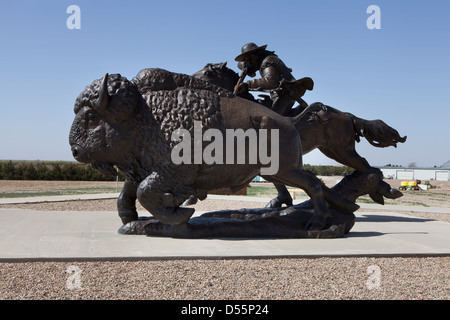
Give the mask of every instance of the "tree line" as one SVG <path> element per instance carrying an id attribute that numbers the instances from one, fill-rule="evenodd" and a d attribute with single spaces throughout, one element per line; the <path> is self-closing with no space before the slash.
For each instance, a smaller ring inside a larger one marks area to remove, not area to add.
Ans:
<path id="1" fill-rule="evenodd" d="M 55 180 L 78 181 L 110 181 L 116 179 L 111 177 L 106 177 L 96 170 L 92 168 L 89 164 L 83 164 L 75 162 L 65 161 L 22 161 L 0 160 L 0 180 Z M 332 176 L 336 175 L 341 176 L 349 174 L 354 170 L 349 167 L 343 166 L 319 166 L 306 164 L 303 168 L 312 172 L 317 175 L 326 176 Z M 124 182 L 124 177 L 123 173 L 119 171 L 119 180 Z"/>
<path id="2" fill-rule="evenodd" d="M 318 165 L 313 165 L 305 164 L 304 166 L 303 164 L 303 169 L 308 170 L 319 176 L 344 176 L 350 174 L 354 171 L 354 169 L 347 166 L 340 166 Z"/>
<path id="3" fill-rule="evenodd" d="M 114 178 L 105 176 L 90 166 L 92 165 L 66 161 L 17 161 L 6 160 L 0 161 L 0 180 L 56 180 L 79 181 L 111 181 L 116 179 Z M 119 172 L 119 180 L 123 181 L 124 179 L 123 173 Z"/>

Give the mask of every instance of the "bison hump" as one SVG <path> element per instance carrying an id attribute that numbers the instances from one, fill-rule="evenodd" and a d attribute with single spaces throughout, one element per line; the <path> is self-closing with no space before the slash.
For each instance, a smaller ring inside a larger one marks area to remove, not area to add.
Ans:
<path id="1" fill-rule="evenodd" d="M 210 91 L 204 90 L 183 89 L 154 91 L 142 95 L 150 108 L 154 118 L 159 125 L 167 141 L 173 148 L 173 143 L 171 140 L 172 133 L 176 130 L 181 129 L 187 129 L 192 137 L 194 133 L 194 121 L 201 121 L 203 132 L 209 128 L 222 129 L 221 100 L 219 95 Z"/>

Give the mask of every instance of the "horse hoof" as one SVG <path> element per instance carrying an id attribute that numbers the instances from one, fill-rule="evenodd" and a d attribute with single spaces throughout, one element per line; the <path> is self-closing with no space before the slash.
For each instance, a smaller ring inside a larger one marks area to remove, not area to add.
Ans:
<path id="1" fill-rule="evenodd" d="M 282 202 L 277 198 L 273 198 L 275 199 L 270 200 L 268 204 L 264 207 L 269 208 L 280 208 L 282 206 Z"/>
<path id="2" fill-rule="evenodd" d="M 280 200 L 278 197 L 271 200 L 270 201 L 265 207 L 268 208 L 280 208 L 284 204 L 289 207 L 289 206 L 293 206 L 292 200 L 290 199 L 284 200 Z"/>
<path id="3" fill-rule="evenodd" d="M 376 191 L 377 192 L 374 192 L 370 194 L 369 195 L 371 199 L 375 202 L 379 204 L 384 205 L 384 199 L 382 194 Z"/>
<path id="4" fill-rule="evenodd" d="M 403 193 L 397 189 L 393 188 L 391 188 L 390 191 L 389 196 L 388 198 L 392 199 L 396 199 L 403 196 Z"/>

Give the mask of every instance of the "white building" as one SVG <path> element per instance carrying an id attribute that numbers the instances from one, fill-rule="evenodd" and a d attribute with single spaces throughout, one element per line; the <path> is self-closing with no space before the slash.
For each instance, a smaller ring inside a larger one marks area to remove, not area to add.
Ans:
<path id="1" fill-rule="evenodd" d="M 434 168 L 420 168 L 410 167 L 406 168 L 400 167 L 380 167 L 379 169 L 382 171 L 384 178 L 390 178 L 404 180 L 429 180 L 446 181 L 450 181 L 450 168 L 444 168 L 440 167 Z"/>

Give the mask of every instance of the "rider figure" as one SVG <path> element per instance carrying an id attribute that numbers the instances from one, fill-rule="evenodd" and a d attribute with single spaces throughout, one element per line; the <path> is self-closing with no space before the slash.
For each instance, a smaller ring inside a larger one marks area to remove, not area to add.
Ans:
<path id="1" fill-rule="evenodd" d="M 267 44 L 260 47 L 253 43 L 247 43 L 241 48 L 242 53 L 235 58 L 235 61 L 239 61 L 238 66 L 242 71 L 246 67 L 247 73 L 250 77 L 255 77 L 258 69 L 262 78 L 248 81 L 240 85 L 240 90 L 243 87 L 251 91 L 264 91 L 269 92 L 272 100 L 272 110 L 283 115 L 287 115 L 296 101 L 299 101 L 303 108 L 307 105 L 295 91 L 295 95 L 281 84 L 287 83 L 295 83 L 295 78 L 291 75 L 292 69 L 288 68 L 280 58 L 272 51 L 266 50 Z M 308 78 L 311 82 L 313 81 Z"/>

